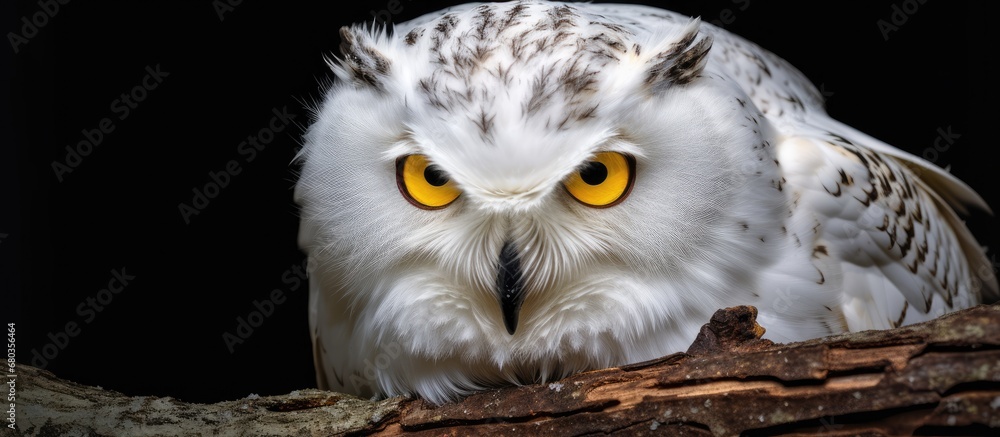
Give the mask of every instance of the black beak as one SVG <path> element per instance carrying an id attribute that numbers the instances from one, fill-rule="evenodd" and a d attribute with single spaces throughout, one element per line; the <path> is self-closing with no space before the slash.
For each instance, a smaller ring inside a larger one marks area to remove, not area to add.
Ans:
<path id="1" fill-rule="evenodd" d="M 498 268 L 496 293 L 498 293 L 505 326 L 509 334 L 513 335 L 517 327 L 519 311 L 524 298 L 522 273 L 516 248 L 512 242 L 506 242 L 501 250 Z"/>

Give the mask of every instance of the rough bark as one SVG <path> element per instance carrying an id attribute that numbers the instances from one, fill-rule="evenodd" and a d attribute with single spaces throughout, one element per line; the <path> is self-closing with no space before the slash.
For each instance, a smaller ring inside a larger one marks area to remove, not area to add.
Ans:
<path id="1" fill-rule="evenodd" d="M 823 433 L 828 435 L 942 433 L 1000 435 L 1000 306 L 980 306 L 922 324 L 885 331 L 870 331 L 782 345 L 759 339 L 764 330 L 756 324 L 754 307 L 739 307 L 718 311 L 688 351 L 645 363 L 578 374 L 555 383 L 494 390 L 470 396 L 463 401 L 436 407 L 421 400 L 397 398 L 374 402 L 347 395 L 310 389 L 279 396 L 250 398 L 207 405 L 183 403 L 170 398 L 133 397 L 61 380 L 48 372 L 19 364 L 18 426 L 22 435 L 39 436 L 66 435 L 256 435 L 413 434 L 422 435 L 599 434 L 786 435 Z"/>

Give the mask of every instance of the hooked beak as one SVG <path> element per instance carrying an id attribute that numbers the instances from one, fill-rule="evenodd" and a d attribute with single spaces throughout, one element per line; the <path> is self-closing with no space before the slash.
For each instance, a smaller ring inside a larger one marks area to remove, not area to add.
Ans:
<path id="1" fill-rule="evenodd" d="M 514 334 L 517 327 L 519 310 L 524 299 L 523 280 L 517 250 L 513 243 L 509 241 L 504 244 L 501 251 L 498 266 L 497 283 L 496 292 L 498 296 L 506 329 L 510 336 Z"/>

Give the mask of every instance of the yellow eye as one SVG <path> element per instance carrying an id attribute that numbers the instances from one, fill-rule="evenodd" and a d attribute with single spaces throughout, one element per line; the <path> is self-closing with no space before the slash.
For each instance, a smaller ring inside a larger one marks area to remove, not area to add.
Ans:
<path id="1" fill-rule="evenodd" d="M 613 206 L 624 200 L 630 192 L 634 180 L 635 162 L 632 157 L 616 152 L 601 152 L 568 177 L 564 182 L 565 188 L 575 199 L 586 205 L 593 207 L 608 207 Z"/>
<path id="2" fill-rule="evenodd" d="M 422 155 L 408 155 L 397 159 L 396 163 L 397 169 L 397 184 L 400 191 L 408 201 L 418 207 L 425 209 L 437 209 L 445 207 L 457 198 L 461 193 L 455 183 L 449 179 L 448 175 L 435 165 L 429 163 L 426 157 Z"/>

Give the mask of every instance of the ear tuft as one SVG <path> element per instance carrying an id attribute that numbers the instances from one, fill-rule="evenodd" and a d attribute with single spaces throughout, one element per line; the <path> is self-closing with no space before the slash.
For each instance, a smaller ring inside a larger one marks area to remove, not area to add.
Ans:
<path id="1" fill-rule="evenodd" d="M 667 48 L 651 58 L 648 62 L 650 66 L 647 73 L 646 80 L 647 84 L 655 86 L 662 83 L 667 84 L 685 84 L 690 82 L 702 72 L 706 64 L 709 51 L 712 45 L 712 37 L 706 34 L 698 41 L 700 23 L 700 19 L 695 18 L 684 30 L 679 40 L 670 44 Z"/>
<path id="2" fill-rule="evenodd" d="M 342 57 L 340 67 L 344 70 L 336 72 L 344 79 L 352 80 L 357 83 L 374 87 L 378 89 L 383 89 L 383 79 L 388 75 L 391 64 L 388 58 L 375 48 L 372 34 L 367 30 L 355 27 L 342 27 L 340 31 L 341 41 L 340 49 Z"/>

